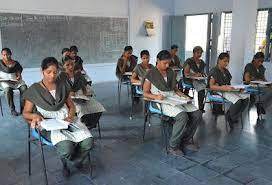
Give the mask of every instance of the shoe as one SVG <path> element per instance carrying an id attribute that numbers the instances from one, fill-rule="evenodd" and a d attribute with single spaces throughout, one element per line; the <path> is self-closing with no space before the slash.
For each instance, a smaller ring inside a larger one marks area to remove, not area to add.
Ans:
<path id="1" fill-rule="evenodd" d="M 84 174 L 86 174 L 90 173 L 90 167 L 87 165 L 79 164 L 81 165 L 78 165 L 76 166 L 79 171 Z"/>
<path id="2" fill-rule="evenodd" d="M 230 115 L 229 114 L 229 110 L 226 115 L 227 120 L 229 124 L 230 129 L 232 130 L 234 128 L 233 124 L 234 124 L 233 120 L 232 120 Z"/>
<path id="3" fill-rule="evenodd" d="M 188 150 L 196 152 L 198 151 L 200 147 L 198 145 L 194 144 L 188 144 L 184 146 L 186 147 L 185 148 Z"/>
<path id="4" fill-rule="evenodd" d="M 63 169 L 63 176 L 67 178 L 70 176 L 70 171 L 67 166 L 64 166 Z"/>
<path id="5" fill-rule="evenodd" d="M 19 116 L 19 113 L 15 110 L 11 110 L 11 115 L 14 116 Z"/>
<path id="6" fill-rule="evenodd" d="M 175 156 L 184 156 L 184 154 L 182 150 L 178 149 L 176 149 L 170 148 L 169 151 L 169 153 Z"/>
<path id="7" fill-rule="evenodd" d="M 205 110 L 204 109 L 200 109 L 200 110 L 202 113 L 203 115 L 205 112 Z"/>

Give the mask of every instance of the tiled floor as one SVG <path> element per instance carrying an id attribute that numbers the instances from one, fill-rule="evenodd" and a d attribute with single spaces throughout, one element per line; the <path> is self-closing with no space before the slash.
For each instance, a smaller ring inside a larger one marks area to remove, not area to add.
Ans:
<path id="1" fill-rule="evenodd" d="M 204 121 L 200 125 L 195 137 L 201 146 L 200 152 L 187 152 L 186 157 L 175 157 L 166 154 L 161 139 L 161 133 L 158 119 L 152 119 L 152 126 L 147 129 L 146 138 L 146 142 L 142 142 L 143 120 L 143 116 L 140 103 L 134 115 L 133 120 L 129 120 L 130 102 L 125 91 L 123 93 L 120 113 L 117 106 L 116 83 L 95 84 L 98 99 L 105 105 L 107 112 L 102 116 L 101 123 L 102 139 L 96 139 L 96 144 L 95 148 L 92 152 L 92 161 L 94 165 L 94 177 L 92 180 L 86 175 L 75 171 L 70 179 L 63 179 L 61 171 L 62 165 L 55 152 L 52 148 L 45 147 L 45 156 L 48 170 L 49 184 L 72 185 L 164 185 L 197 185 L 201 184 L 218 185 L 237 185 L 241 184 L 258 185 L 272 184 L 272 129 L 271 118 L 267 118 L 264 124 L 256 126 L 256 113 L 252 109 L 249 120 L 246 112 L 244 117 L 245 127 L 242 131 L 239 124 L 233 133 L 227 134 L 223 117 L 219 117 L 217 123 L 209 111 L 203 115 Z M 27 172 L 27 126 L 21 117 L 15 118 L 10 116 L 8 112 L 6 103 L 4 99 L 3 103 L 5 116 L 0 118 L 0 185 L 26 185 L 30 184 L 37 185 L 44 184 L 41 167 L 41 159 L 39 153 L 39 149 L 36 145 L 32 147 L 33 175 L 29 178 Z M 95 130 L 93 135 L 98 136 Z M 268 116 L 272 112 L 271 110 L 268 112 Z"/>

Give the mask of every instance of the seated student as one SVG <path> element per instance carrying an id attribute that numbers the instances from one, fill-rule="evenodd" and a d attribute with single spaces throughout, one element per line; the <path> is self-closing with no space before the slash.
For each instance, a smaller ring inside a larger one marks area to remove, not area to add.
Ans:
<path id="1" fill-rule="evenodd" d="M 64 73 L 59 75 L 64 75 L 66 76 L 68 85 L 71 87 L 71 96 L 83 95 L 87 96 L 90 100 L 82 102 L 83 101 L 77 101 L 75 100 L 73 101 L 76 107 L 77 114 L 78 116 L 81 120 L 81 122 L 85 123 L 87 127 L 91 129 L 92 128 L 96 127 L 97 124 L 102 114 L 105 110 L 105 108 L 98 102 L 92 97 L 90 95 L 90 89 L 85 78 L 84 77 L 81 73 L 80 69 L 78 69 L 74 68 L 74 62 L 71 57 L 67 56 L 63 59 L 63 61 Z"/>
<path id="2" fill-rule="evenodd" d="M 250 84 L 251 81 L 266 81 L 265 74 L 265 68 L 263 65 L 264 59 L 265 57 L 263 53 L 261 52 L 257 52 L 254 56 L 252 62 L 247 64 L 244 70 L 244 73 L 243 80 L 245 84 Z M 256 103 L 257 110 L 258 114 L 265 114 L 265 110 L 271 103 L 272 98 L 271 93 L 272 95 L 272 90 L 269 88 L 264 88 L 261 90 L 265 92 L 264 93 L 261 97 L 260 95 L 260 102 Z M 252 100 L 253 98 L 252 102 L 254 102 L 256 98 L 255 96 L 251 96 Z"/>
<path id="3" fill-rule="evenodd" d="M 173 68 L 177 68 L 181 69 L 182 67 L 181 62 L 178 56 L 177 57 L 178 50 L 178 46 L 174 44 L 174 45 L 171 46 L 170 54 L 171 54 L 172 59 L 170 63 L 170 67 Z"/>
<path id="4" fill-rule="evenodd" d="M 77 68 L 81 70 L 81 72 L 84 76 L 84 77 L 87 81 L 90 86 L 92 82 L 92 80 L 91 79 L 83 68 L 83 61 L 81 57 L 79 56 L 78 55 L 78 50 L 77 46 L 73 45 L 75 46 L 71 46 L 70 49 L 70 56 L 74 61 L 76 69 Z"/>
<path id="5" fill-rule="evenodd" d="M 142 62 L 139 64 L 137 64 L 133 71 L 131 78 L 131 82 L 134 83 L 142 83 L 142 81 L 145 77 L 148 71 L 155 67 L 151 64 L 149 64 L 150 55 L 148 50 L 142 50 L 140 54 Z"/>
<path id="6" fill-rule="evenodd" d="M 230 73 L 227 68 L 227 67 L 229 63 L 229 59 L 230 57 L 228 53 L 221 53 L 218 58 L 218 59 L 216 67 L 212 68 L 208 76 L 208 88 L 210 88 L 210 90 L 215 91 L 212 93 L 215 93 L 219 91 L 223 93 L 224 98 L 225 98 L 232 103 L 229 108 L 227 112 L 227 119 L 229 123 L 230 128 L 233 129 L 234 122 L 235 123 L 237 123 L 239 118 L 243 112 L 246 108 L 249 102 L 249 98 L 248 94 L 244 94 L 240 92 L 235 91 L 231 91 L 235 89 L 231 86 L 231 81 L 232 77 Z"/>
<path id="7" fill-rule="evenodd" d="M 137 64 L 137 60 L 132 56 L 133 48 L 130 46 L 126 46 L 122 55 L 118 60 L 116 68 L 116 75 L 119 79 L 124 78 L 123 75 L 127 72 L 132 72 L 134 68 L 135 68 Z M 126 79 L 121 79 L 124 80 L 129 80 L 128 78 Z"/>
<path id="8" fill-rule="evenodd" d="M 79 129 L 75 132 L 71 132 L 73 136 L 66 134 L 67 130 L 57 130 L 49 132 L 42 130 L 41 134 L 54 145 L 63 163 L 63 175 L 67 178 L 70 174 L 70 169 L 74 166 L 79 168 L 83 167 L 83 162 L 89 154 L 90 151 L 93 145 L 93 139 L 91 134 L 85 125 L 75 118 L 75 107 L 69 93 L 69 88 L 66 84 L 65 78 L 57 78 L 58 74 L 58 63 L 56 59 L 52 57 L 48 57 L 43 60 L 41 65 L 41 69 L 43 77 L 41 81 L 32 85 L 24 94 L 25 104 L 23 114 L 23 116 L 32 128 L 40 128 L 40 122 L 44 119 L 50 118 L 55 119 L 61 119 L 71 123 L 73 122 Z"/>
<path id="9" fill-rule="evenodd" d="M 185 104 L 173 106 L 166 104 L 162 104 L 162 110 L 164 115 L 169 117 L 174 118 L 175 122 L 172 129 L 172 134 L 169 142 L 170 148 L 169 152 L 174 155 L 184 155 L 182 149 L 185 148 L 197 151 L 198 147 L 189 142 L 194 135 L 197 128 L 198 124 L 202 119 L 202 115 L 200 111 L 192 104 Z M 190 99 L 190 98 L 177 89 L 176 84 L 177 84 L 174 71 L 168 66 L 171 60 L 171 56 L 168 50 L 163 50 L 158 53 L 157 58 L 157 64 L 156 68 L 153 68 L 147 73 L 143 88 L 144 92 L 144 97 L 149 99 L 156 100 L 162 100 L 170 96 L 170 97 Z"/>
<path id="10" fill-rule="evenodd" d="M 59 70 L 62 71 L 63 71 L 63 66 L 62 65 L 64 57 L 69 56 L 70 56 L 70 49 L 68 48 L 63 48 L 61 52 L 62 56 L 61 61 L 59 63 Z"/>
<path id="11" fill-rule="evenodd" d="M 206 84 L 205 80 L 193 80 L 187 77 L 190 77 L 188 76 L 198 77 L 202 77 L 206 76 L 205 71 L 206 64 L 204 62 L 201 58 L 203 51 L 203 50 L 200 46 L 196 46 L 193 50 L 193 57 L 187 59 L 185 63 L 184 62 L 183 77 L 183 81 L 188 84 L 192 84 L 198 93 L 198 102 L 199 108 L 202 112 L 206 112 L 204 110 L 204 104 L 205 94 Z M 187 96 L 189 93 L 189 89 L 185 89 L 184 92 Z"/>
<path id="12" fill-rule="evenodd" d="M 3 48 L 1 52 L 2 56 L 2 60 L 0 60 L 0 79 L 5 80 L 0 82 L 0 87 L 4 92 L 6 96 L 10 110 L 10 111 L 13 116 L 17 116 L 20 114 L 15 110 L 14 99 L 14 95 L 13 91 L 17 89 L 19 89 L 20 93 L 20 108 L 21 114 L 23 109 L 23 104 L 22 95 L 27 88 L 26 84 L 25 83 L 22 79 L 22 75 L 21 75 L 23 70 L 22 66 L 16 61 L 12 59 L 12 53 L 10 49 L 8 48 Z"/>

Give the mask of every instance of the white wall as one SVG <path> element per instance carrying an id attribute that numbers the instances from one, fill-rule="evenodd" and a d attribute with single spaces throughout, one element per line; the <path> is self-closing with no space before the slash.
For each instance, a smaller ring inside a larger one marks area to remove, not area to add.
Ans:
<path id="1" fill-rule="evenodd" d="M 170 22 L 169 16 L 173 14 L 173 4 L 172 0 L 129 0 L 129 4 L 130 8 L 129 12 L 130 30 L 130 44 L 135 48 L 134 51 L 136 55 L 139 55 L 140 51 L 144 49 L 148 49 L 151 55 L 151 62 L 155 64 L 155 59 L 158 52 L 160 50 L 163 48 L 163 42 L 165 46 L 168 45 L 167 41 L 162 38 L 167 36 L 167 32 L 170 28 Z M 144 25 L 144 20 L 150 20 L 154 21 L 154 26 L 156 31 L 156 35 L 151 37 L 147 37 L 145 32 Z"/>

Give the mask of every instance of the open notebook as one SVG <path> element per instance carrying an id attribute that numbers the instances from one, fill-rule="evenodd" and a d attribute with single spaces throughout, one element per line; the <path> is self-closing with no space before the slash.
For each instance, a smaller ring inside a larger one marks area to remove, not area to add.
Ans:
<path id="1" fill-rule="evenodd" d="M 64 129 L 68 129 L 68 127 L 69 123 L 63 120 L 57 119 L 46 119 L 42 121 L 41 120 L 41 124 L 40 122 L 42 128 L 43 128 L 47 131 L 59 130 Z"/>

